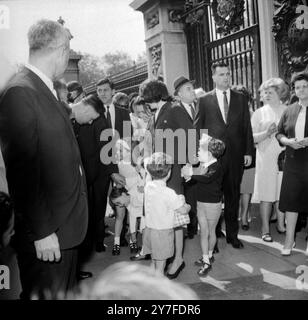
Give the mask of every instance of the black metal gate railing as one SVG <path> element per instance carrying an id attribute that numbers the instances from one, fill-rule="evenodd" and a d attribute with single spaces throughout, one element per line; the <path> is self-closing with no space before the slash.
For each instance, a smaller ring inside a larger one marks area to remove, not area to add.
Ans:
<path id="1" fill-rule="evenodd" d="M 248 88 L 256 98 L 258 94 L 258 88 L 261 82 L 261 66 L 258 15 L 258 7 L 257 0 L 244 0 L 245 10 L 243 14 L 243 21 L 242 25 L 238 26 L 239 31 L 223 35 L 217 32 L 217 27 L 214 18 L 212 5 L 206 6 L 204 15 L 201 23 L 187 26 L 185 31 L 187 39 L 190 75 L 191 78 L 196 80 L 198 86 L 202 87 L 207 91 L 211 90 L 213 86 L 212 76 L 210 67 L 212 63 L 220 61 L 228 62 L 231 67 L 233 84 L 236 85 L 241 84 Z M 213 0 L 211 0 L 211 4 L 213 4 Z"/>

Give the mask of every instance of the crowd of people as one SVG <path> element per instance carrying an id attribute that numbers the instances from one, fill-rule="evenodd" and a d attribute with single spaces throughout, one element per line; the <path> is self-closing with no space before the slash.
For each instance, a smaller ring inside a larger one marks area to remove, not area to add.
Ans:
<path id="1" fill-rule="evenodd" d="M 29 61 L 22 70 L 12 77 L 1 96 L 0 105 L 0 137 L 3 160 L 0 168 L 1 250 L 7 246 L 14 233 L 11 243 L 16 251 L 23 299 L 38 298 L 55 298 L 74 290 L 76 281 L 91 277 L 91 273 L 82 268 L 93 252 L 106 252 L 105 238 L 107 234 L 105 220 L 107 205 L 111 206 L 115 216 L 114 242 L 111 254 L 117 256 L 121 254 L 121 246 L 128 245 L 134 262 L 150 258 L 157 277 L 176 292 L 169 281 L 176 278 L 185 267 L 184 255 L 184 239 L 193 239 L 200 232 L 200 256 L 195 258 L 199 277 L 207 277 L 215 262 L 214 254 L 219 251 L 217 237 L 225 236 L 226 242 L 236 249 L 244 248 L 238 236 L 240 224 L 244 232 L 250 229 L 250 202 L 258 202 L 262 224 L 259 237 L 265 242 L 273 242 L 269 224 L 277 219 L 277 232 L 286 235 L 281 255 L 291 255 L 297 233 L 308 212 L 308 201 L 306 195 L 308 188 L 308 73 L 294 75 L 291 88 L 284 80 L 277 78 L 266 80 L 260 87 L 260 108 L 254 110 L 253 96 L 242 86 L 231 87 L 231 69 L 224 61 L 211 65 L 215 89 L 207 93 L 194 87 L 194 82 L 182 75 L 173 82 L 174 93 L 170 94 L 165 83 L 156 79 L 148 79 L 140 85 L 139 92 L 128 95 L 116 91 L 114 84 L 108 77 L 97 81 L 95 93 L 87 94 L 76 80 L 66 83 L 62 78 L 68 64 L 70 33 L 57 22 L 42 20 L 32 26 L 28 32 L 29 50 Z M 110 296 L 109 287 L 114 290 L 117 275 L 121 279 L 120 273 L 111 276 L 111 268 L 106 275 L 87 296 L 96 298 Z M 289 105 L 290 89 L 294 91 L 293 104 Z M 127 272 L 134 273 L 135 267 L 125 266 Z M 187 296 L 194 298 L 194 293 L 187 291 Z M 223 218 L 225 222 L 225 234 L 222 230 Z"/>

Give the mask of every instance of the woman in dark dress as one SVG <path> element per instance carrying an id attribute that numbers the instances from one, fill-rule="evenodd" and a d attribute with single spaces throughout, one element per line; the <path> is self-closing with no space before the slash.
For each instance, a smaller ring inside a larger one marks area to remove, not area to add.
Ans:
<path id="1" fill-rule="evenodd" d="M 282 250 L 282 255 L 290 255 L 294 244 L 294 234 L 298 212 L 308 212 L 308 124 L 308 74 L 304 73 L 295 76 L 292 81 L 295 93 L 299 101 L 290 106 L 283 114 L 278 127 L 277 139 L 282 146 L 286 146 L 286 155 L 284 167 L 284 173 L 281 190 L 279 208 L 281 211 L 286 212 L 286 221 L 287 225 L 285 245 Z"/>

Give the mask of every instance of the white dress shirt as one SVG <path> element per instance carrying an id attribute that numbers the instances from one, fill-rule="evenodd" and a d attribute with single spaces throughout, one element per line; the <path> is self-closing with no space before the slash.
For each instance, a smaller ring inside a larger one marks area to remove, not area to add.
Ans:
<path id="1" fill-rule="evenodd" d="M 298 116 L 295 128 L 295 138 L 300 141 L 304 139 L 305 138 L 304 136 L 306 117 L 307 107 L 301 106 L 301 109 Z"/>
<path id="2" fill-rule="evenodd" d="M 55 90 L 54 89 L 52 80 L 44 74 L 44 73 L 34 66 L 28 63 L 26 63 L 25 66 L 27 68 L 37 75 L 45 84 L 53 94 L 56 98 L 58 100 L 57 94 Z"/>
<path id="3" fill-rule="evenodd" d="M 216 88 L 216 93 L 219 105 L 220 110 L 223 118 L 226 124 L 227 120 L 225 119 L 224 104 L 224 95 L 222 90 Z M 227 93 L 227 98 L 229 106 L 230 104 L 230 95 L 231 97 L 230 89 L 224 91 Z"/>
<path id="4" fill-rule="evenodd" d="M 155 124 L 156 122 L 158 117 L 161 109 L 162 107 L 162 106 L 156 110 L 155 115 Z"/>

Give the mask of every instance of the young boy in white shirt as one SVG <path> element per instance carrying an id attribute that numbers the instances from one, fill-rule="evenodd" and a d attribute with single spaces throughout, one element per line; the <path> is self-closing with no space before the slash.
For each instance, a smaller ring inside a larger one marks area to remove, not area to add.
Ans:
<path id="1" fill-rule="evenodd" d="M 143 254 L 151 254 L 153 268 L 163 275 L 167 259 L 173 256 L 174 252 L 174 234 L 175 212 L 176 211 L 184 215 L 188 214 L 190 207 L 185 201 L 184 196 L 176 194 L 174 190 L 166 186 L 166 183 L 170 177 L 172 164 L 169 157 L 163 153 L 154 153 L 146 162 L 146 167 L 148 172 L 151 176 L 152 180 L 147 182 L 145 188 L 145 221 L 146 229 L 144 230 L 143 243 Z"/>

